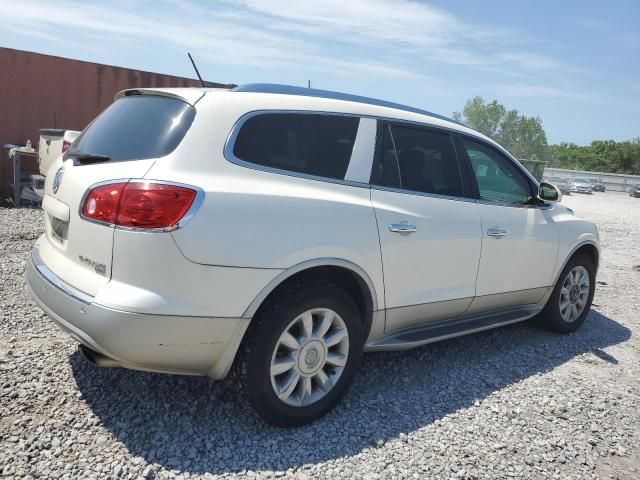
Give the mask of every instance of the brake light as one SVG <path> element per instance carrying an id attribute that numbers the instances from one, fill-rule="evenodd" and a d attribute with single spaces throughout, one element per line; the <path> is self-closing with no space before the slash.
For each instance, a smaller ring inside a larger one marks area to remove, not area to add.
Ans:
<path id="1" fill-rule="evenodd" d="M 131 182 L 127 183 L 116 183 L 98 186 L 89 191 L 86 196 L 82 208 L 82 217 L 95 221 L 124 227 L 145 229 L 168 228 L 174 227 L 186 214 L 196 197 L 196 191 L 190 188 L 174 185 L 149 182 Z"/>
<path id="2" fill-rule="evenodd" d="M 128 183 L 113 183 L 115 184 L 102 185 L 95 188 L 88 192 L 84 201 L 82 209 L 82 216 L 89 219 L 103 223 L 112 224 L 116 223 L 118 207 L 122 191 Z"/>
<path id="3" fill-rule="evenodd" d="M 143 228 L 166 228 L 176 225 L 184 216 L 191 206 L 196 196 L 196 191 L 189 188 L 173 185 L 143 182 L 136 182 L 125 185 L 119 207 L 116 224 L 121 226 Z"/>
<path id="4" fill-rule="evenodd" d="M 68 149 L 70 147 L 71 143 L 66 141 L 63 141 L 62 149 L 62 153 L 65 153 Z"/>

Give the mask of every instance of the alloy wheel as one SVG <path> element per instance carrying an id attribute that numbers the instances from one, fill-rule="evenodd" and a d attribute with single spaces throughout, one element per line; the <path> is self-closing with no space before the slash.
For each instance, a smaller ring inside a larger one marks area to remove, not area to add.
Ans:
<path id="1" fill-rule="evenodd" d="M 327 395 L 339 380 L 347 363 L 349 351 L 349 334 L 344 320 L 334 311 L 326 308 L 316 308 L 306 311 L 295 318 L 284 330 L 277 342 L 273 353 L 270 368 L 271 383 L 275 393 L 280 400 L 290 406 L 303 407 L 318 401 Z"/>
<path id="2" fill-rule="evenodd" d="M 561 289 L 559 302 L 560 313 L 564 322 L 571 323 L 577 320 L 583 312 L 586 306 L 590 289 L 590 280 L 588 271 L 582 266 L 577 266 L 568 272 Z"/>

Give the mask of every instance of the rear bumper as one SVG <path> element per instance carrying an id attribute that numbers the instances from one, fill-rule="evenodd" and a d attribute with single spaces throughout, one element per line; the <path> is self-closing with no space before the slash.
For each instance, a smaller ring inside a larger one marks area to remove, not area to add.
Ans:
<path id="1" fill-rule="evenodd" d="M 46 314 L 77 341 L 94 351 L 114 361 L 113 365 L 140 370 L 167 373 L 197 375 L 207 375 L 220 380 L 226 375 L 232 363 L 243 335 L 249 323 L 249 319 L 160 315 L 136 313 L 111 309 L 92 302 L 93 298 L 74 289 L 58 278 L 44 265 L 35 248 L 26 269 L 26 278 L 34 299 Z"/>

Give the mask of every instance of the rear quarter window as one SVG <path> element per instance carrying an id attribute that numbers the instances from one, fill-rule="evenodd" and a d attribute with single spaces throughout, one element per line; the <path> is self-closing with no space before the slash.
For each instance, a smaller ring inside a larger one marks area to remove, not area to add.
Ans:
<path id="1" fill-rule="evenodd" d="M 118 99 L 97 117 L 81 134 L 73 144 L 70 153 L 77 153 L 108 156 L 112 161 L 119 161 L 156 158 L 168 155 L 178 146 L 189 129 L 195 116 L 195 109 L 190 105 L 178 99 L 151 95 L 136 95 Z"/>
<path id="2" fill-rule="evenodd" d="M 284 113 L 265 113 L 250 117 L 242 124 L 233 146 L 233 155 L 240 160 L 261 166 L 333 179 L 344 179 L 352 153 L 359 124 L 359 117 L 324 114 Z"/>

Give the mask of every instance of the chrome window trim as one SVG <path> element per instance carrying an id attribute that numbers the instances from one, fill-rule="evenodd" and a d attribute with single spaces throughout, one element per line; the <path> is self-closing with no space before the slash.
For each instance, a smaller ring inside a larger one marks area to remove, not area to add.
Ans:
<path id="1" fill-rule="evenodd" d="M 376 120 L 371 118 L 360 118 L 357 133 L 347 171 L 345 175 L 345 180 L 361 183 L 368 183 L 371 175 L 372 167 L 375 154 L 377 127 L 378 125 Z"/>
<path id="2" fill-rule="evenodd" d="M 372 184 L 370 187 L 373 190 L 385 191 L 395 193 L 403 194 L 447 200 L 458 201 L 470 203 L 476 203 L 476 199 L 469 197 L 451 196 L 432 193 L 428 193 L 398 188 L 375 185 Z"/>
<path id="3" fill-rule="evenodd" d="M 538 205 L 530 204 L 516 204 L 505 202 L 488 200 L 484 199 L 476 199 L 475 202 L 479 204 L 501 207 L 512 208 L 536 209 L 543 210 L 548 210 L 553 208 L 553 204 L 542 204 Z"/>
<path id="4" fill-rule="evenodd" d="M 260 114 L 279 113 L 309 114 L 357 117 L 361 119 L 372 119 L 378 122 L 392 122 L 399 123 L 432 129 L 456 135 L 469 137 L 473 141 L 480 142 L 490 148 L 496 149 L 501 153 L 521 171 L 525 174 L 537 189 L 538 183 L 530 173 L 502 147 L 498 145 L 495 146 L 473 133 L 463 132 L 455 128 L 417 121 L 384 116 L 340 112 L 311 110 L 273 109 L 261 109 L 247 112 L 240 116 L 232 128 L 225 142 L 223 153 L 224 158 L 231 163 L 242 167 L 265 172 L 324 182 L 349 186 L 381 190 L 413 195 L 469 202 L 484 203 L 478 198 L 450 196 L 417 192 L 409 190 L 378 186 L 370 183 L 371 169 L 373 165 L 373 157 L 371 161 L 371 166 L 367 180 L 363 182 L 344 179 L 336 179 L 318 176 L 255 164 L 240 159 L 234 155 L 233 151 L 238 134 L 243 125 L 248 119 Z M 506 203 L 493 202 L 489 204 L 517 208 L 532 208 L 549 209 L 549 205 L 524 205 L 520 206 Z M 375 136 L 372 147 L 375 157 Z"/>
<path id="5" fill-rule="evenodd" d="M 37 244 L 32 251 L 31 256 L 34 267 L 38 272 L 41 275 L 52 285 L 62 292 L 87 305 L 92 303 L 95 298 L 77 289 L 61 279 L 48 268 L 40 256 Z"/>
<path id="6" fill-rule="evenodd" d="M 114 228 L 118 230 L 154 233 L 163 233 L 176 231 L 184 227 L 196 214 L 203 202 L 205 193 L 202 188 L 188 184 L 172 181 L 148 179 L 116 179 L 98 182 L 90 185 L 84 193 L 79 204 L 78 211 L 78 215 L 81 220 L 87 221 L 95 224 Z M 155 228 L 125 227 L 111 223 L 102 222 L 82 216 L 82 209 L 87 196 L 91 190 L 100 186 L 115 183 L 151 183 L 177 186 L 187 188 L 196 191 L 196 197 L 188 210 L 178 223 L 169 227 Z"/>
<path id="7" fill-rule="evenodd" d="M 278 94 L 296 96 L 302 96 L 352 102 L 362 104 L 382 107 L 394 109 L 405 112 L 414 113 L 453 123 L 453 124 L 462 125 L 461 123 L 451 118 L 438 114 L 414 107 L 374 98 L 332 91 L 278 84 L 260 83 L 246 84 L 236 86 L 229 91 L 234 92 L 262 93 L 273 94 Z"/>

